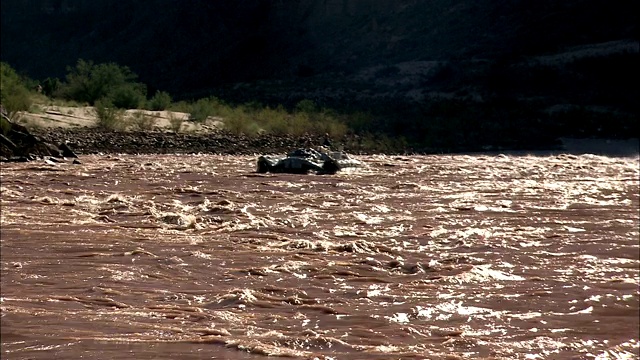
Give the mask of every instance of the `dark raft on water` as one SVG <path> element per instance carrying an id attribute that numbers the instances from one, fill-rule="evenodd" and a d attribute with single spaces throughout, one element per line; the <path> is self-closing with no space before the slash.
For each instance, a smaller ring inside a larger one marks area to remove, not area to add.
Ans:
<path id="1" fill-rule="evenodd" d="M 305 174 L 312 172 L 318 174 L 334 174 L 346 167 L 356 167 L 362 165 L 360 161 L 351 158 L 346 154 L 342 152 L 334 152 L 326 150 L 322 148 L 318 150 L 309 148 L 305 149 L 297 149 L 284 156 L 277 156 L 263 155 L 258 158 L 257 163 L 257 173 L 282 173 Z"/>

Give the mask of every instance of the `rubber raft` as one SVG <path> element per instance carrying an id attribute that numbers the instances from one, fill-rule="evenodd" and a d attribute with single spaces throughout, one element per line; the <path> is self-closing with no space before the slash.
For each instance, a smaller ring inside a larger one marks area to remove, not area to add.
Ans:
<path id="1" fill-rule="evenodd" d="M 307 149 L 297 149 L 289 153 L 285 156 L 279 156 L 263 155 L 258 158 L 256 171 L 259 173 L 282 173 L 305 174 L 311 173 L 322 174 L 333 174 L 347 167 L 358 167 L 362 165 L 361 162 L 348 156 L 346 153 L 338 151 L 315 150 L 307 147 Z"/>

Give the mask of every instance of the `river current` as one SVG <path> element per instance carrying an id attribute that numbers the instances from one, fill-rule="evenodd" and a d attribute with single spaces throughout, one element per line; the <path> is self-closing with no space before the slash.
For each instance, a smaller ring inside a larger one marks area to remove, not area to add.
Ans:
<path id="1" fill-rule="evenodd" d="M 255 174 L 255 157 L 202 155 L 90 155 L 80 158 L 82 164 L 36 162 L 1 164 L 1 359 L 262 359 L 270 356 L 321 359 L 638 359 L 640 318 L 639 157 L 610 157 L 591 155 L 506 155 L 360 156 L 366 167 L 329 175 Z"/>

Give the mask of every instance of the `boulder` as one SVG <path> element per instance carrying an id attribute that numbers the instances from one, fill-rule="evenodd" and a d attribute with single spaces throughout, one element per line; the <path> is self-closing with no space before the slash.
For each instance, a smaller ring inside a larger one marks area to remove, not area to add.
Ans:
<path id="1" fill-rule="evenodd" d="M 58 146 L 46 142 L 34 135 L 25 127 L 11 120 L 3 110 L 0 120 L 0 157 L 7 161 L 15 161 L 12 159 L 30 159 L 50 157 L 59 158 L 67 157 L 74 158 L 78 157 L 69 147 L 65 142 Z"/>
<path id="2" fill-rule="evenodd" d="M 73 151 L 67 144 L 68 143 L 62 143 L 57 147 L 61 150 L 62 154 L 63 157 L 74 158 L 76 158 L 77 160 L 78 157 Z"/>

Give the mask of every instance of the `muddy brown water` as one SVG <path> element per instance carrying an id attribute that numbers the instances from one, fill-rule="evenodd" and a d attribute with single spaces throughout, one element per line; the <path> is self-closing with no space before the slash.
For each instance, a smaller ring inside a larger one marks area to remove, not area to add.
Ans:
<path id="1" fill-rule="evenodd" d="M 83 156 L 81 165 L 35 163 L 1 164 L 1 331 L 2 359 L 262 359 L 269 355 L 311 359 L 428 359 L 453 358 L 546 359 L 638 359 L 639 345 L 639 159 L 589 155 L 360 157 L 367 167 L 330 176 L 253 174 L 255 157 L 240 156 L 192 155 Z"/>

